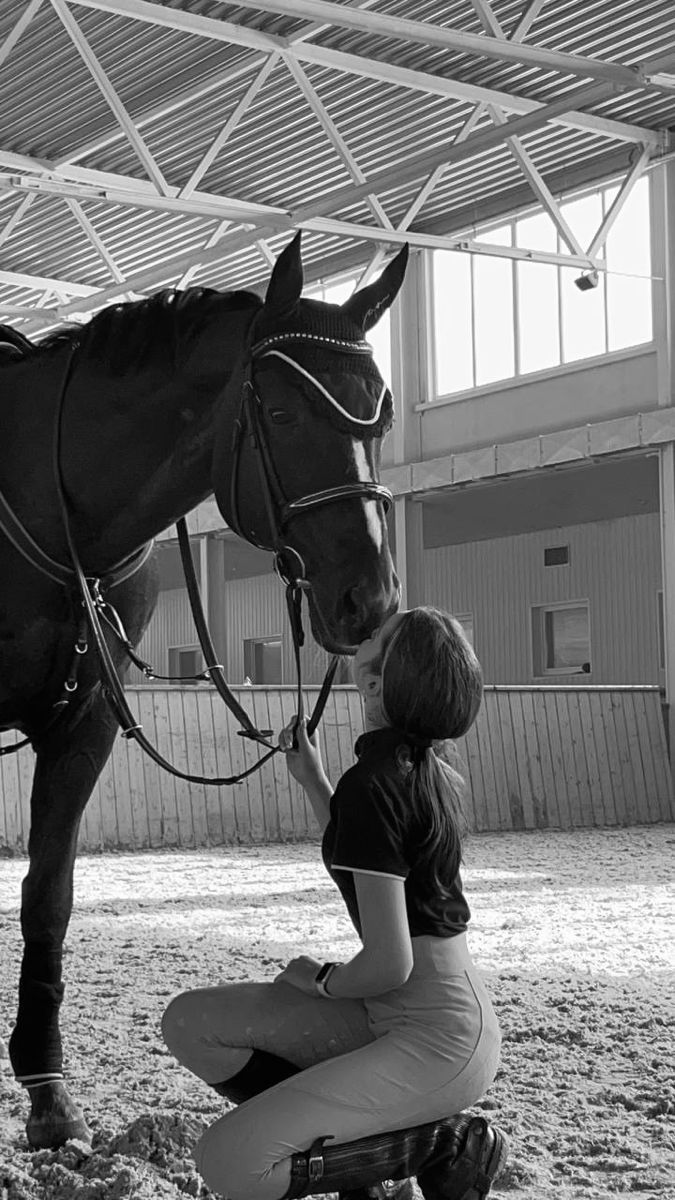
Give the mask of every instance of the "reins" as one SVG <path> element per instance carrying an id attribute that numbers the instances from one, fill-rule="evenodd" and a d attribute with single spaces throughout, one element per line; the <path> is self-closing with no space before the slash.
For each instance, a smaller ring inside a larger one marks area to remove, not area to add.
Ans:
<path id="1" fill-rule="evenodd" d="M 72 663 L 60 700 L 55 703 L 47 729 L 60 717 L 77 685 L 77 667 L 88 648 L 87 627 L 98 655 L 104 692 L 125 738 L 133 738 L 158 765 L 179 778 L 202 784 L 231 785 L 242 781 L 280 751 L 270 740 L 273 730 L 258 730 L 227 685 L 222 665 L 218 663 L 201 602 L 185 518 L 176 523 L 180 553 L 191 610 L 206 666 L 198 678 L 210 680 L 241 726 L 239 734 L 268 749 L 253 765 L 236 775 L 211 778 L 184 772 L 169 763 L 146 737 L 130 709 L 101 625 L 105 621 L 130 659 L 149 678 L 158 678 L 151 666 L 138 656 L 114 607 L 101 595 L 101 579 L 85 576 L 73 538 L 61 464 L 62 415 L 77 349 L 71 348 L 59 393 L 54 429 L 52 461 L 58 504 L 72 566 L 66 567 L 45 555 L 29 536 L 9 508 L 1 527 L 16 547 L 40 571 L 64 586 L 75 581 L 83 610 Z M 332 350 L 372 355 L 371 346 L 308 334 L 288 333 L 265 339 L 252 347 L 246 360 L 240 412 L 236 427 L 232 479 L 232 528 L 248 541 L 258 545 L 239 523 L 237 482 L 241 439 L 245 430 L 252 436 L 272 543 L 277 573 L 283 583 L 292 638 L 297 684 L 297 725 L 304 717 L 300 650 L 305 641 L 302 623 L 302 594 L 309 587 L 301 557 L 284 539 L 285 526 L 296 513 L 350 497 L 380 499 L 390 504 L 392 494 L 375 480 L 356 480 L 287 501 L 278 476 L 261 421 L 261 403 L 253 381 L 254 360 L 272 354 L 299 370 L 344 416 L 365 427 L 374 424 L 372 419 L 361 420 L 346 412 L 311 374 L 275 347 L 300 341 L 318 346 L 329 341 Z M 311 737 L 321 719 L 340 659 L 332 656 L 307 726 Z M 152 549 L 150 544 L 127 558 L 105 577 L 109 585 L 122 582 L 142 566 Z M 18 750 L 31 740 L 27 739 L 0 749 L 0 756 Z M 377 406 L 378 419 L 386 389 L 382 390 Z"/>
<path id="2" fill-rule="evenodd" d="M 224 786 L 239 783 L 262 766 L 280 750 L 268 740 L 273 734 L 272 730 L 258 730 L 227 685 L 222 667 L 217 661 L 204 613 L 191 555 L 186 522 L 182 517 L 177 524 L 180 551 L 189 599 L 201 648 L 207 664 L 205 670 L 229 709 L 245 728 L 240 733 L 267 748 L 267 752 L 246 770 L 229 776 L 207 777 L 180 770 L 163 757 L 148 739 L 132 713 L 102 629 L 99 612 L 109 609 L 115 619 L 105 618 L 125 650 L 146 674 L 148 666 L 135 653 L 116 611 L 100 596 L 99 580 L 86 578 L 73 537 L 61 466 L 61 438 L 63 409 L 75 355 L 74 348 L 69 357 L 60 393 L 53 438 L 53 469 L 60 512 L 77 585 L 99 661 L 106 696 L 124 737 L 134 739 L 154 762 L 173 775 L 194 783 Z M 299 721 L 304 713 L 299 651 L 304 639 L 300 616 L 301 593 L 299 581 L 291 578 L 287 583 L 287 597 L 296 663 L 298 670 L 297 697 Z M 313 733 L 323 712 L 340 659 L 335 656 L 329 665 L 307 731 Z"/>

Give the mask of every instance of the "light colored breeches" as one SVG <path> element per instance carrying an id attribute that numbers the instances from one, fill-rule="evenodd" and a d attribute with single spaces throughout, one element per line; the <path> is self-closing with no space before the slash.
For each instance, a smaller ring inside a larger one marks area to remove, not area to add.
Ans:
<path id="1" fill-rule="evenodd" d="M 310 998 L 286 983 L 238 984 L 183 993 L 171 1002 L 162 1021 L 165 1041 L 178 1060 L 208 1084 L 222 1083 L 245 1067 L 253 1049 L 265 1050 L 301 1067 L 301 1072 L 222 1116 L 203 1135 L 194 1157 L 208 1187 L 232 1200 L 280 1200 L 290 1185 L 290 1157 L 324 1135 L 341 1144 L 389 1130 L 405 1129 L 454 1114 L 476 1102 L 490 1086 L 498 1065 L 500 1037 L 492 1006 L 465 948 L 465 939 L 414 938 L 414 969 L 405 986 L 368 1001 Z"/>

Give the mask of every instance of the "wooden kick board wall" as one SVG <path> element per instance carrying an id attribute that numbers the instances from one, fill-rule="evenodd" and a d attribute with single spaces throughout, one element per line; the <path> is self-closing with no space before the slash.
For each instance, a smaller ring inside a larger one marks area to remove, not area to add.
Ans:
<path id="1" fill-rule="evenodd" d="M 675 820 L 675 805 L 658 688 L 651 687 L 487 687 L 476 725 L 457 745 L 469 786 L 466 807 L 470 827 L 476 831 L 624 826 Z M 119 738 L 84 814 L 79 837 L 79 851 L 283 842 L 316 838 L 317 830 L 303 792 L 289 776 L 280 755 L 239 786 L 219 787 L 191 784 L 162 771 L 130 740 Z M 255 761 L 257 749 L 237 734 L 235 723 L 211 687 L 142 686 L 128 689 L 129 704 L 153 744 L 178 767 L 199 775 L 232 774 Z M 0 848 L 21 854 L 27 850 L 33 754 L 24 750 L 0 760 Z M 360 698 L 353 687 L 334 688 L 319 733 L 328 776 L 334 781 L 353 762 L 353 743 L 362 726 Z M 296 710 L 293 687 L 234 689 L 259 726 L 278 731 Z M 312 706 L 318 689 L 307 688 L 305 701 Z M 3 745 L 14 736 L 4 734 Z"/>

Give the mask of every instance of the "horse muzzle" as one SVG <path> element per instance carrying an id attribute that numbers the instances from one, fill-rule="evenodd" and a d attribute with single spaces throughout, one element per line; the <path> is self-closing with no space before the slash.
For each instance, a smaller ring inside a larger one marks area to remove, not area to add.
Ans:
<path id="1" fill-rule="evenodd" d="M 314 638 L 327 652 L 341 654 L 354 654 L 359 644 L 385 622 L 400 607 L 401 591 L 399 581 L 392 567 L 390 571 L 384 573 L 371 581 L 348 582 L 343 588 L 335 587 L 335 580 L 324 586 L 320 580 L 314 579 L 308 597 L 311 626 Z"/>

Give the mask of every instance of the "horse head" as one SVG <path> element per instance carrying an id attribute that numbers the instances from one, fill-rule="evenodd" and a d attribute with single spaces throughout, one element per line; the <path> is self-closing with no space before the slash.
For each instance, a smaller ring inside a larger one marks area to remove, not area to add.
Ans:
<path id="1" fill-rule="evenodd" d="M 365 336 L 397 296 L 405 271 L 408 247 L 404 247 L 374 283 L 359 290 L 341 306 L 301 298 L 303 279 L 299 233 L 277 259 L 262 308 L 256 313 L 239 367 L 233 372 L 219 419 L 213 461 L 213 485 L 218 505 L 229 526 L 253 544 L 273 551 L 307 580 L 311 625 L 316 640 L 330 652 L 350 652 L 399 606 L 399 586 L 388 547 L 386 512 L 389 495 L 378 483 L 381 440 L 393 421 L 393 400 L 375 364 Z"/>

